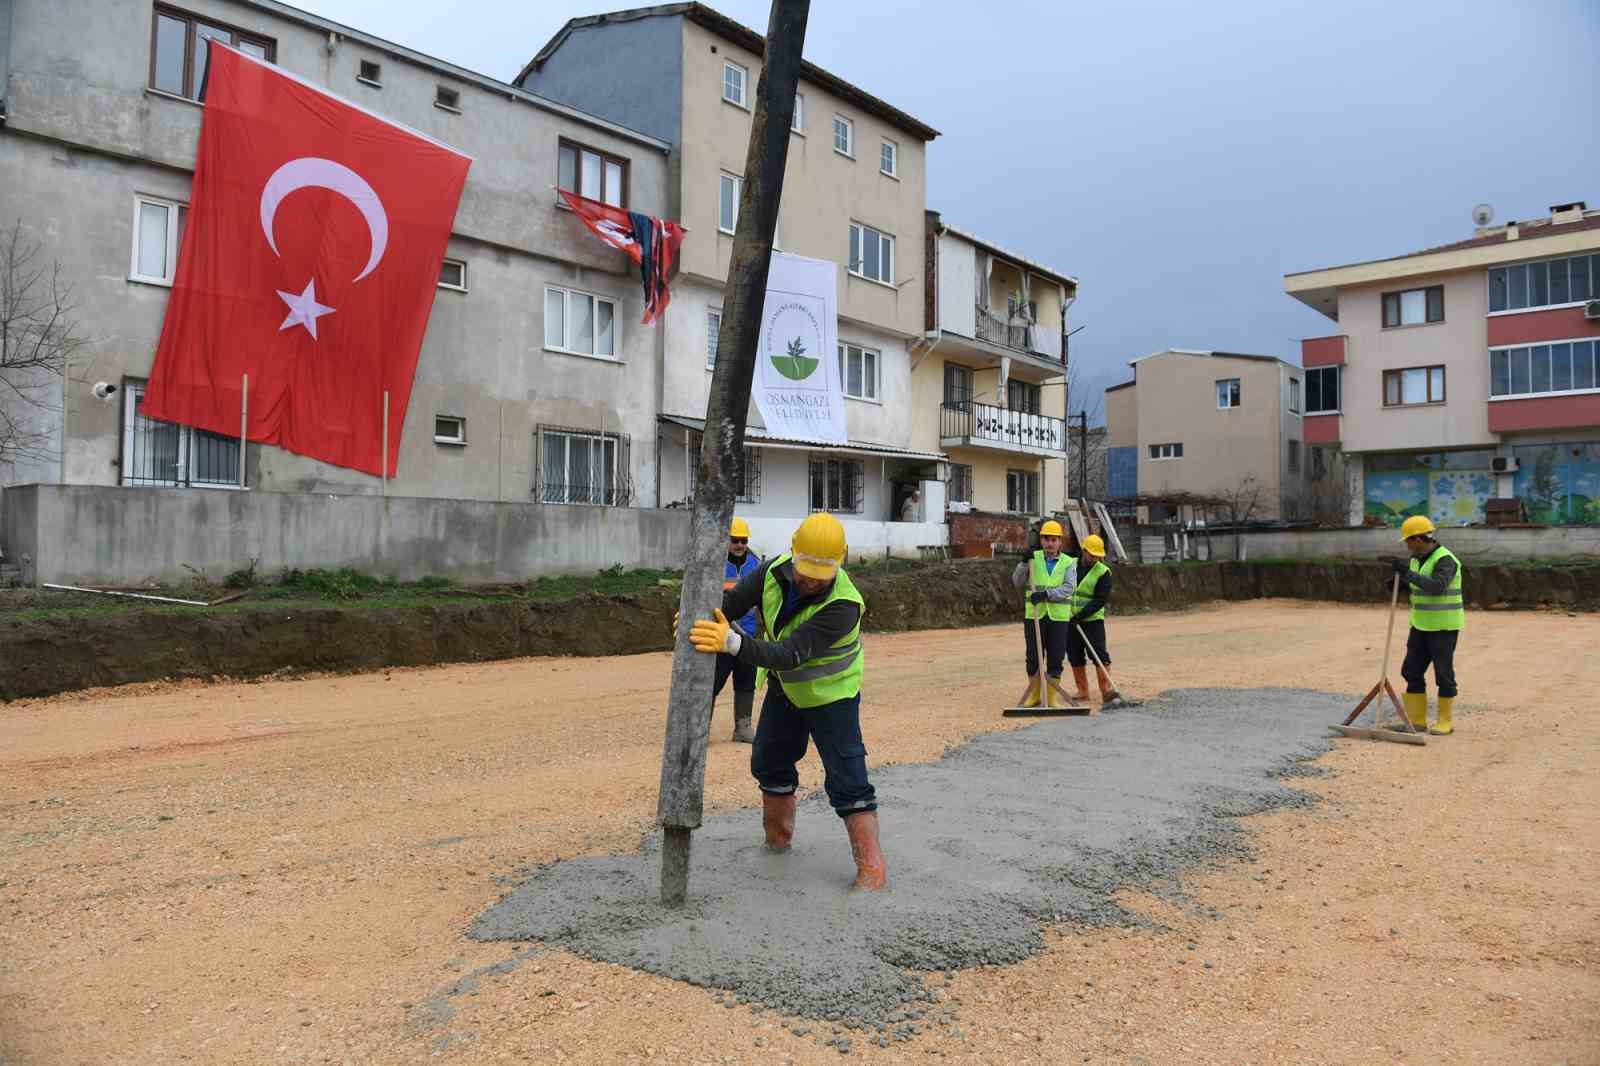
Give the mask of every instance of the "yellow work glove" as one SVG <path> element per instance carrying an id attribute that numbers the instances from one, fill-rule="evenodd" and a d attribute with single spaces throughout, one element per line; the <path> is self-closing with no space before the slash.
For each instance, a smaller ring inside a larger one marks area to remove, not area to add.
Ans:
<path id="1" fill-rule="evenodd" d="M 675 643 L 678 637 L 680 612 L 676 611 L 675 610 L 672 621 L 672 637 Z"/>
<path id="2" fill-rule="evenodd" d="M 690 630 L 690 640 L 697 651 L 710 654 L 724 653 L 731 655 L 737 655 L 741 642 L 740 632 L 728 622 L 722 610 L 719 608 L 714 611 L 715 620 L 696 620 Z"/>

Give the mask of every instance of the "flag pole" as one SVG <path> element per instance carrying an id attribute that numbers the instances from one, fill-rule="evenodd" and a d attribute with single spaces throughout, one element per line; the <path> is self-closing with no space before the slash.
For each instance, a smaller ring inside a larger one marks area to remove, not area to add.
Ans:
<path id="1" fill-rule="evenodd" d="M 248 420 L 248 402 L 249 380 L 247 373 L 242 375 L 240 447 L 238 479 L 238 485 L 241 489 L 245 487 L 245 462 Z"/>
<path id="2" fill-rule="evenodd" d="M 387 496 L 388 469 L 387 464 L 389 432 L 389 391 L 384 389 L 383 394 L 382 427 L 382 454 L 381 459 L 382 495 Z"/>

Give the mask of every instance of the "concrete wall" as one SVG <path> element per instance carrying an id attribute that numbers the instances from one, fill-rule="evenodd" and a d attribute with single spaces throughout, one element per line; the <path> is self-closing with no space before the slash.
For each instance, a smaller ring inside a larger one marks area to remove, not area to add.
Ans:
<path id="1" fill-rule="evenodd" d="M 1104 399 L 1108 448 L 1136 448 L 1139 442 L 1138 425 L 1137 386 L 1106 390 Z"/>
<path id="2" fill-rule="evenodd" d="M 947 545 L 949 527 L 942 522 L 887 522 L 839 515 L 845 529 L 849 563 L 878 560 L 888 557 L 916 559 L 922 547 Z M 751 530 L 751 544 L 764 559 L 787 550 L 798 521 L 793 518 L 751 516 L 748 520 Z"/>
<path id="3" fill-rule="evenodd" d="M 531 91 L 676 145 L 681 129 L 681 93 L 683 61 L 681 16 L 662 16 L 576 28 L 538 69 L 531 71 L 518 84 Z M 655 87 L 653 92 L 637 92 L 640 83 Z M 630 78 L 618 76 L 624 70 Z"/>
<path id="4" fill-rule="evenodd" d="M 1513 561 L 1536 558 L 1600 557 L 1600 527 L 1568 526 L 1528 529 L 1464 528 L 1442 530 L 1438 539 L 1469 566 L 1475 560 Z M 1405 556 L 1405 548 L 1393 529 L 1348 529 L 1344 530 L 1267 531 L 1240 534 L 1245 559 L 1354 557 L 1361 558 Z M 1231 555 L 1234 534 L 1217 534 L 1212 540 L 1219 555 Z"/>
<path id="5" fill-rule="evenodd" d="M 611 566 L 680 568 L 688 545 L 688 512 L 372 496 L 41 485 L 8 488 L 3 528 L 9 557 L 32 556 L 35 582 L 120 585 L 183 581 L 191 576 L 187 567 L 202 569 L 215 581 L 255 560 L 264 577 L 286 568 L 348 568 L 406 580 L 435 575 L 466 581 L 514 581 L 541 574 L 584 573 Z"/>

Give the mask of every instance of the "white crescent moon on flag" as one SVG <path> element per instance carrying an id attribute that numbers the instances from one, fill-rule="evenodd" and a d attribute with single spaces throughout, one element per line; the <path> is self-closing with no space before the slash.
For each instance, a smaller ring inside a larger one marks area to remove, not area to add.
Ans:
<path id="1" fill-rule="evenodd" d="M 386 212 L 375 190 L 356 172 L 334 161 L 313 157 L 301 157 L 284 164 L 271 175 L 264 186 L 260 203 L 261 224 L 270 247 L 278 255 L 273 229 L 274 216 L 281 201 L 290 193 L 300 188 L 313 187 L 326 188 L 347 198 L 361 213 L 369 228 L 371 241 L 370 256 L 364 268 L 353 280 L 358 281 L 373 272 L 386 250 L 388 227 Z"/>

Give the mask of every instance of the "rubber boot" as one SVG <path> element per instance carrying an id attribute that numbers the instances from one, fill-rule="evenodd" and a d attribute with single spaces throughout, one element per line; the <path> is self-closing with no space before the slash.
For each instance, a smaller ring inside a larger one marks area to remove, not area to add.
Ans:
<path id="1" fill-rule="evenodd" d="M 776 852 L 788 851 L 791 847 L 795 824 L 797 793 L 777 795 L 763 792 L 763 826 L 766 849 Z"/>
<path id="2" fill-rule="evenodd" d="M 1404 724 L 1397 724 L 1392 728 L 1402 732 L 1408 732 L 1416 730 L 1427 731 L 1427 698 L 1426 693 L 1414 693 L 1407 691 L 1402 697 L 1404 717 L 1413 728 L 1408 730 Z"/>
<path id="3" fill-rule="evenodd" d="M 1079 702 L 1087 702 L 1089 697 L 1088 687 L 1087 668 L 1082 666 L 1072 666 L 1071 668 L 1076 688 L 1074 699 Z"/>
<path id="4" fill-rule="evenodd" d="M 1050 677 L 1047 696 L 1048 706 L 1052 708 L 1063 708 L 1068 705 L 1065 699 L 1065 694 L 1058 689 L 1060 677 Z"/>
<path id="5" fill-rule="evenodd" d="M 887 886 L 886 863 L 879 845 L 879 820 L 876 811 L 848 815 L 844 820 L 857 870 L 857 876 L 852 885 L 852 889 L 879 890 Z"/>
<path id="6" fill-rule="evenodd" d="M 734 695 L 735 722 L 732 741 L 749 744 L 753 743 L 755 735 L 752 725 L 753 706 L 755 693 L 735 690 Z"/>
<path id="7" fill-rule="evenodd" d="M 1019 706 L 1026 708 L 1034 708 L 1040 705 L 1041 694 L 1037 675 L 1031 675 L 1028 686 Z"/>
<path id="8" fill-rule="evenodd" d="M 1453 734 L 1453 697 L 1441 697 L 1437 701 L 1437 720 L 1435 725 L 1429 729 L 1430 734 L 1440 736 Z"/>
<path id="9" fill-rule="evenodd" d="M 1109 675 L 1103 668 L 1097 665 L 1096 670 L 1097 679 L 1103 704 L 1113 703 L 1120 699 L 1120 695 L 1113 685 Z"/>

